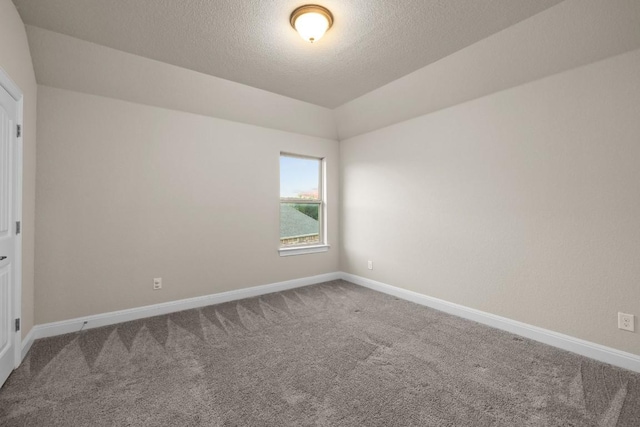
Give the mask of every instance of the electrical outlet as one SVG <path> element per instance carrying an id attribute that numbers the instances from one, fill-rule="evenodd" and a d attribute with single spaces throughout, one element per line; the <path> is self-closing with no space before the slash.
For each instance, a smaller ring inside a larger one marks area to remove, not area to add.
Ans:
<path id="1" fill-rule="evenodd" d="M 618 315 L 618 329 L 634 332 L 635 328 L 634 327 L 634 318 L 635 316 L 631 314 L 627 314 L 619 312 Z"/>
<path id="2" fill-rule="evenodd" d="M 162 289 L 162 278 L 154 278 L 153 281 L 153 289 L 156 290 Z"/>
<path id="3" fill-rule="evenodd" d="M 369 270 L 373 270 L 373 262 L 370 260 L 369 260 L 367 265 Z"/>

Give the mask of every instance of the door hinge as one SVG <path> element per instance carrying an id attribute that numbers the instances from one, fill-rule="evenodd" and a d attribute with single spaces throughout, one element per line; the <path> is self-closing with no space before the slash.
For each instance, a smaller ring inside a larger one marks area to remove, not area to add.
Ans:
<path id="1" fill-rule="evenodd" d="M 21 221 L 17 221 L 16 224 L 16 235 L 21 233 Z"/>
<path id="2" fill-rule="evenodd" d="M 18 138 L 21 137 L 21 126 L 19 123 L 17 126 L 17 136 Z"/>
<path id="3" fill-rule="evenodd" d="M 15 318 L 15 332 L 21 331 L 20 330 L 21 324 L 20 319 L 21 318 L 17 318 L 16 320 Z"/>

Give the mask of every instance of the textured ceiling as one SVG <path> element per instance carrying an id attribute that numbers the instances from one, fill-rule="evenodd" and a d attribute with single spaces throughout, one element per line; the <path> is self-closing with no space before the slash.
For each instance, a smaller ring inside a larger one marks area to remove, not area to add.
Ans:
<path id="1" fill-rule="evenodd" d="M 293 9 L 309 2 L 289 0 L 13 0 L 25 23 L 127 52 L 241 83 L 326 107 L 333 108 L 438 60 L 560 2 L 556 0 L 323 0 L 321 4 L 333 11 L 335 19 L 334 27 L 317 43 L 312 45 L 303 41 L 289 25 L 288 18 Z"/>

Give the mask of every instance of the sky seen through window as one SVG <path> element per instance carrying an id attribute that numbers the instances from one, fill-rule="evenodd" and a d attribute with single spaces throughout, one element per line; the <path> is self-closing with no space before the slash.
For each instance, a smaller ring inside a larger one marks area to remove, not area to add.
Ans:
<path id="1" fill-rule="evenodd" d="M 319 183 L 320 169 L 321 161 L 318 159 L 291 157 L 284 155 L 280 157 L 280 197 L 285 198 L 317 198 Z"/>

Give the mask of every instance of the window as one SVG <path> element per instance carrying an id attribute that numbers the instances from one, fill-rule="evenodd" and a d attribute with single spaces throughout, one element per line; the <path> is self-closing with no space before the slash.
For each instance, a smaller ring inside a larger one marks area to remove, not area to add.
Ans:
<path id="1" fill-rule="evenodd" d="M 280 255 L 284 256 L 320 252 L 328 250 L 325 235 L 325 205 L 323 196 L 324 184 L 324 159 L 282 153 L 280 157 Z"/>

